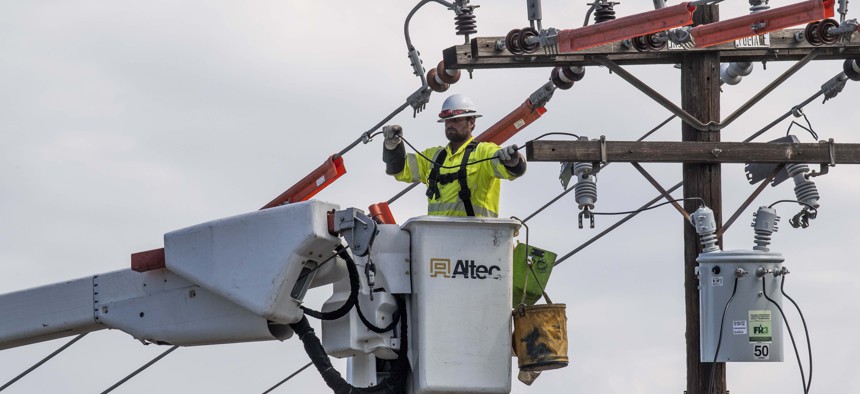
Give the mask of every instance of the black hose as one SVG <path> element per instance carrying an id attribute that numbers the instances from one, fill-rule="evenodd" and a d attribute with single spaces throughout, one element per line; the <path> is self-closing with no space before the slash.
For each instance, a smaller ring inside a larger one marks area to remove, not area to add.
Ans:
<path id="1" fill-rule="evenodd" d="M 357 305 L 357 300 L 359 289 L 359 275 L 354 261 L 342 245 L 338 245 L 336 249 L 337 254 L 346 261 L 347 268 L 350 282 L 350 295 L 344 304 L 334 311 L 326 312 L 315 311 L 303 306 L 300 307 L 306 315 L 322 320 L 334 320 L 344 316 L 351 310 L 354 305 Z"/>
<path id="2" fill-rule="evenodd" d="M 333 366 L 320 341 L 309 324 L 307 318 L 303 316 L 299 322 L 289 325 L 303 343 L 305 349 L 311 360 L 328 386 L 332 389 L 335 394 L 366 393 L 376 393 L 393 394 L 404 393 L 408 371 L 407 351 L 408 347 L 406 305 L 402 296 L 395 296 L 400 313 L 401 335 L 401 344 L 399 353 L 389 376 L 375 386 L 364 388 L 351 386 Z"/>
<path id="3" fill-rule="evenodd" d="M 369 321 L 364 315 L 360 308 L 360 303 L 356 301 L 355 305 L 357 313 L 360 319 L 367 329 L 373 332 L 378 333 L 384 333 L 393 330 L 396 326 L 398 322 L 401 311 L 399 307 L 392 316 L 392 322 L 387 326 L 383 328 L 378 327 Z"/>

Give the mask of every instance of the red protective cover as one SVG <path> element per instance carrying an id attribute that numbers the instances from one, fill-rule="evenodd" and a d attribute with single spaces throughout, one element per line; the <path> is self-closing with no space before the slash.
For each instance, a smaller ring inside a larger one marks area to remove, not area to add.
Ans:
<path id="1" fill-rule="evenodd" d="M 381 202 L 376 204 L 370 205 L 368 209 L 370 213 L 371 218 L 375 220 L 378 224 L 396 224 L 395 220 L 387 202 Z"/>
<path id="2" fill-rule="evenodd" d="M 492 142 L 500 145 L 512 137 L 522 129 L 529 125 L 545 113 L 546 109 L 542 107 L 533 108 L 529 100 L 527 98 L 525 102 L 498 122 L 476 137 L 475 140 L 479 142 Z"/>
<path id="3" fill-rule="evenodd" d="M 320 166 L 276 198 L 260 209 L 266 209 L 285 204 L 308 200 L 335 180 L 346 173 L 342 157 L 337 157 L 331 156 Z"/>
<path id="4" fill-rule="evenodd" d="M 694 27 L 691 32 L 695 46 L 699 48 L 714 46 L 719 44 L 783 29 L 831 17 L 835 14 L 833 8 L 835 0 L 809 0 L 802 2 L 755 13 L 740 17 Z M 754 31 L 752 26 L 764 22 L 764 27 Z"/>
<path id="5" fill-rule="evenodd" d="M 162 248 L 131 254 L 131 270 L 138 272 L 143 272 L 165 268 L 165 252 L 163 248 Z"/>
<path id="6" fill-rule="evenodd" d="M 573 52 L 605 44 L 688 25 L 693 24 L 693 13 L 697 7 L 684 3 L 679 4 L 616 19 L 579 28 L 560 31 L 558 37 L 558 47 L 560 53 Z"/>

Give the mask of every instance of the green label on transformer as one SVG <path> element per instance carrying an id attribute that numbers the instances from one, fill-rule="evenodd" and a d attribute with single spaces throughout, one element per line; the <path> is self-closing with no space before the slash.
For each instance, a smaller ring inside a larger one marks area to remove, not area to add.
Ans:
<path id="1" fill-rule="evenodd" d="M 757 343 L 768 343 L 772 342 L 772 314 L 770 310 L 749 310 L 749 341 Z"/>

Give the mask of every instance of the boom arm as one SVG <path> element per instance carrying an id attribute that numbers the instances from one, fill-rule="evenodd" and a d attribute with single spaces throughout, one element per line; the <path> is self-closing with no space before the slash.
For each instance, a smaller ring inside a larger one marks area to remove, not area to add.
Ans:
<path id="1" fill-rule="evenodd" d="M 142 341 L 186 346 L 289 338 L 293 334 L 287 325 L 302 318 L 300 306 L 305 289 L 335 282 L 345 276 L 344 262 L 335 258 L 335 263 L 320 264 L 341 241 L 328 233 L 326 212 L 338 206 L 311 200 L 205 223 L 165 234 L 167 268 L 139 272 L 122 270 L 6 294 L 0 296 L 0 350 L 107 328 L 119 329 Z"/>

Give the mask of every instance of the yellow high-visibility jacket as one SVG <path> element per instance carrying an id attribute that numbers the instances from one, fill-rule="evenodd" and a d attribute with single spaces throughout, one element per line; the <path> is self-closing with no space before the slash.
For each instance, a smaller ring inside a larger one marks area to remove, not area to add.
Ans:
<path id="1" fill-rule="evenodd" d="M 512 180 L 518 178 L 496 159 L 492 159 L 473 164 L 467 165 L 467 184 L 471 194 L 471 200 L 475 216 L 486 217 L 498 217 L 501 179 Z M 441 175 L 458 172 L 467 146 L 472 142 L 473 138 L 461 146 L 456 152 L 451 152 L 449 146 L 439 146 L 426 149 L 421 153 L 434 161 L 430 162 L 423 158 L 414 154 L 407 154 L 405 166 L 401 172 L 393 175 L 396 180 L 409 183 L 419 181 L 427 185 L 430 173 L 439 153 L 444 149 L 447 154 L 442 165 L 449 168 L 440 168 L 439 173 Z M 463 202 L 459 196 L 460 184 L 457 180 L 444 184 L 438 183 L 439 197 L 435 198 L 428 196 L 428 215 L 459 216 L 468 216 Z M 500 147 L 494 143 L 480 142 L 470 156 L 468 162 L 470 163 L 495 156 Z"/>

